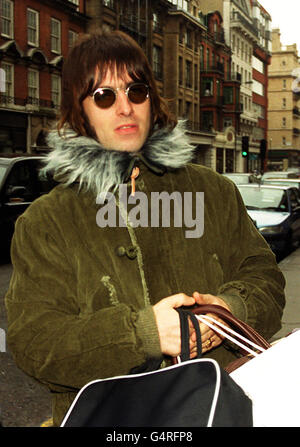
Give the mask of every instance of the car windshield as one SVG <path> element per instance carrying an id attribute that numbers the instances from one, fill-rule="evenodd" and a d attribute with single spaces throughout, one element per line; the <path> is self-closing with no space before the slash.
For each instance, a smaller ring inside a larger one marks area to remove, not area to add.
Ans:
<path id="1" fill-rule="evenodd" d="M 286 195 L 284 190 L 278 189 L 257 187 L 253 188 L 240 187 L 239 189 L 241 193 L 244 202 L 247 208 L 252 210 L 257 209 L 269 210 L 282 211 L 287 211 L 288 209 L 287 200 Z"/>
<path id="2" fill-rule="evenodd" d="M 7 170 L 7 167 L 5 166 L 1 166 L 0 164 L 0 184 L 1 186 L 4 177 Z"/>

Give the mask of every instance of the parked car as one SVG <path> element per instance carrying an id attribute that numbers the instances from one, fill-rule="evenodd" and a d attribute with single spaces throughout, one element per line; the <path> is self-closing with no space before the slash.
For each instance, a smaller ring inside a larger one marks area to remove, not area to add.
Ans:
<path id="1" fill-rule="evenodd" d="M 293 178 L 297 179 L 298 177 L 297 173 L 292 171 L 267 171 L 269 172 L 265 172 L 262 176 L 262 183 L 265 179 L 272 178 Z"/>
<path id="2" fill-rule="evenodd" d="M 264 185 L 237 185 L 249 214 L 256 223 L 257 228 L 267 241 L 274 253 L 280 255 L 290 250 L 292 246 L 299 243 L 300 239 L 300 193 L 298 188 L 286 186 Z"/>
<path id="3" fill-rule="evenodd" d="M 223 173 L 222 175 L 226 176 L 228 178 L 238 185 L 240 184 L 259 183 L 260 181 L 260 176 L 252 173 Z"/>
<path id="4" fill-rule="evenodd" d="M 287 178 L 288 179 L 280 178 L 267 178 L 261 182 L 266 185 L 269 185 L 286 186 L 297 187 L 300 191 L 300 177 L 299 179 Z"/>
<path id="5" fill-rule="evenodd" d="M 35 199 L 48 192 L 56 185 L 55 181 L 48 176 L 43 175 L 41 169 L 43 165 L 43 156 L 10 155 L 4 156 L 0 155 L 0 247 L 1 253 L 6 255 L 9 251 L 11 240 L 14 230 L 15 221 Z"/>

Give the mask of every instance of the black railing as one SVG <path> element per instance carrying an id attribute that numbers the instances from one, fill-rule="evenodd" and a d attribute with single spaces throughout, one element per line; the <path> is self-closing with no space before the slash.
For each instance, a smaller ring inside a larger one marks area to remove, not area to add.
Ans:
<path id="1" fill-rule="evenodd" d="M 223 30 L 219 32 L 214 32 L 213 35 L 215 41 L 219 43 L 225 43 L 225 37 L 224 30 Z"/>
<path id="2" fill-rule="evenodd" d="M 218 72 L 222 72 L 220 73 L 224 74 L 224 64 L 218 62 L 214 64 L 212 64 L 208 66 L 203 67 L 201 70 L 202 73 L 213 72 L 211 71 Z"/>
<path id="3" fill-rule="evenodd" d="M 37 98 L 30 97 L 24 98 L 19 98 L 11 96 L 1 94 L 0 97 L 0 105 L 6 105 L 10 106 L 13 105 L 22 106 L 24 107 L 29 104 L 40 108 L 48 108 L 53 109 L 59 107 L 52 102 L 54 101 Z"/>
<path id="4" fill-rule="evenodd" d="M 251 23 L 243 16 L 237 11 L 233 11 L 231 15 L 231 22 L 235 22 L 236 21 L 243 25 L 246 28 L 254 35 L 257 37 L 259 37 L 259 33 L 258 29 L 255 25 Z"/>

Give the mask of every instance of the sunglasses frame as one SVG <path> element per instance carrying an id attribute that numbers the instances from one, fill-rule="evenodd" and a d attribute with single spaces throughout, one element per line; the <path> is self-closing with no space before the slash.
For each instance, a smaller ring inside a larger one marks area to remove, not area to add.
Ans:
<path id="1" fill-rule="evenodd" d="M 121 87 L 114 88 L 110 87 L 100 87 L 95 90 L 90 96 L 92 96 L 94 102 L 97 107 L 104 110 L 109 108 L 113 106 L 116 101 L 118 93 L 119 90 L 123 90 L 125 93 L 129 101 L 133 104 L 141 104 L 145 102 L 149 97 L 149 87 L 147 84 L 140 82 L 134 82 L 129 85 L 125 88 Z M 95 99 L 95 94 L 101 91 L 109 91 L 113 92 L 115 97 L 111 105 L 107 107 L 102 107 L 98 105 Z M 142 102 L 138 103 L 135 102 L 131 100 L 129 96 L 130 90 L 133 87 L 137 85 L 141 85 L 147 88 L 147 94 L 145 98 Z"/>

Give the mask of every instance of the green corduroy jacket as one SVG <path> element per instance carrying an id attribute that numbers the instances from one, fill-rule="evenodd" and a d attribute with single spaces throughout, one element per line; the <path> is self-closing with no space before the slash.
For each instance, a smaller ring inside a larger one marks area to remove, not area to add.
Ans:
<path id="1" fill-rule="evenodd" d="M 14 269 L 6 300 L 8 319 L 8 344 L 18 366 L 28 374 L 47 386 L 52 393 L 54 424 L 59 425 L 79 389 L 91 380 L 125 374 L 151 357 L 161 356 L 159 339 L 152 306 L 163 298 L 181 292 L 191 295 L 195 291 L 221 296 L 235 315 L 251 325 L 269 339 L 280 328 L 284 303 L 284 278 L 270 249 L 249 218 L 237 188 L 231 181 L 207 168 L 192 164 L 158 176 L 139 161 L 140 174 L 136 181 L 136 190 L 144 192 L 149 198 L 151 192 L 204 192 L 204 234 L 197 238 L 186 238 L 186 227 L 176 227 L 171 223 L 170 227 L 99 227 L 96 221 L 97 213 L 101 207 L 89 192 L 79 192 L 76 184 L 66 187 L 58 186 L 50 193 L 36 200 L 17 221 L 11 252 Z M 222 345 L 206 355 L 217 359 L 222 366 L 232 360 L 233 354 Z"/>

